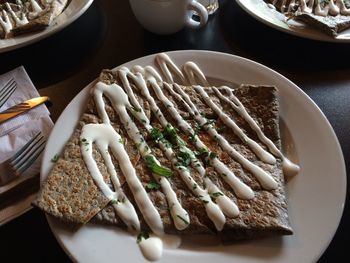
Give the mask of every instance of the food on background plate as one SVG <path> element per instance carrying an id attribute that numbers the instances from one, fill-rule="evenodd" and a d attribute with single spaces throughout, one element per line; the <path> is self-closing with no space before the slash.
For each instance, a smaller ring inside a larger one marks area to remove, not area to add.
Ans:
<path id="1" fill-rule="evenodd" d="M 68 0 L 0 0 L 0 38 L 4 39 L 13 37 L 14 36 L 22 34 L 41 30 L 49 26 L 54 20 L 64 9 L 68 3 Z"/>
<path id="2" fill-rule="evenodd" d="M 124 67 L 113 71 L 105 70 L 101 73 L 99 80 L 94 86 L 86 109 L 64 151 L 44 183 L 34 204 L 46 212 L 64 221 L 83 225 L 90 221 L 124 227 L 137 234 L 141 250 L 148 259 L 155 260 L 161 255 L 160 237 L 165 233 L 186 235 L 203 234 L 216 234 L 226 241 L 274 235 L 293 234 L 289 223 L 283 174 L 295 174 L 299 168 L 288 160 L 281 152 L 277 89 L 271 86 L 242 85 L 236 89 L 210 86 L 198 66 L 191 62 L 186 63 L 182 73 L 166 54 L 161 54 L 155 57 L 165 79 L 152 67 L 135 66 L 130 70 Z"/>
<path id="3" fill-rule="evenodd" d="M 288 19 L 292 18 L 301 21 L 310 26 L 316 28 L 333 37 L 335 37 L 343 30 L 350 28 L 350 0 L 264 0 L 269 6 L 286 15 Z"/>

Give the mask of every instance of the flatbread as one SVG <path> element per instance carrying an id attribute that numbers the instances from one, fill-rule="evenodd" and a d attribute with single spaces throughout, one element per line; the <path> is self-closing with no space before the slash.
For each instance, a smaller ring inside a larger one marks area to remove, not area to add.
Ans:
<path id="1" fill-rule="evenodd" d="M 189 96 L 203 116 L 211 121 L 229 143 L 248 160 L 271 174 L 278 186 L 273 190 L 265 190 L 253 175 L 238 162 L 222 149 L 217 140 L 210 138 L 207 131 L 203 128 L 198 130 L 198 137 L 237 177 L 254 191 L 255 197 L 249 200 L 245 200 L 238 197 L 224 178 L 225 174 L 218 174 L 214 168 L 204 162 L 210 157 L 198 155 L 206 170 L 206 175 L 220 190 L 211 196 L 213 202 L 222 195 L 226 196 L 232 201 L 236 203 L 240 212 L 237 217 L 226 217 L 226 222 L 222 230 L 218 231 L 206 212 L 206 204 L 200 197 L 195 195 L 176 172 L 168 179 L 182 207 L 188 212 L 190 220 L 187 227 L 181 231 L 176 228 L 170 212 L 172 208 L 161 189 L 148 189 L 148 196 L 159 213 L 166 233 L 189 234 L 220 234 L 224 240 L 235 240 L 270 235 L 292 234 L 292 229 L 289 223 L 282 165 L 282 161 L 278 159 L 275 164 L 267 164 L 263 162 L 220 120 L 215 112 L 209 107 L 192 86 L 178 86 Z M 103 123 L 97 111 L 95 100 L 91 98 L 73 136 L 67 144 L 63 153 L 42 187 L 34 205 L 46 212 L 65 221 L 84 224 L 91 219 L 95 223 L 111 224 L 122 227 L 127 227 L 116 213 L 113 207 L 94 183 L 82 159 L 80 138 L 81 130 L 87 123 Z M 243 85 L 232 92 L 240 100 L 249 114 L 257 123 L 267 137 L 280 149 L 281 145 L 279 129 L 279 107 L 277 97 L 277 89 L 272 86 L 263 86 Z M 126 128 L 113 108 L 109 99 L 105 97 L 106 111 L 113 127 L 123 139 L 124 147 L 143 186 L 147 189 L 149 184 L 154 181 L 151 171 L 138 151 L 138 147 L 129 136 Z M 259 142 L 257 135 L 243 118 L 233 110 L 229 104 L 218 98 L 212 87 L 203 88 L 210 97 L 252 139 Z M 136 125 L 162 166 L 168 169 L 173 169 L 171 162 L 146 130 L 142 123 L 135 121 Z M 150 229 L 136 203 L 123 174 L 118 168 L 118 163 L 114 157 L 113 162 L 118 172 L 123 191 L 134 206 L 141 223 L 141 229 L 146 231 Z M 179 114 L 195 129 L 196 123 L 184 106 L 165 88 L 166 83 L 159 83 L 165 95 L 173 104 Z M 154 127 L 162 128 L 154 112 L 150 111 L 149 101 L 139 91 L 136 86 L 132 85 L 135 96 Z M 94 148 L 94 157 L 106 183 L 112 187 L 106 165 L 98 150 Z M 113 71 L 106 70 L 101 73 L 100 81 L 107 84 L 121 83 L 117 73 Z M 174 127 L 181 130 L 162 103 L 156 99 L 157 105 Z M 193 168 L 189 168 L 192 176 L 198 186 L 205 188 L 204 178 Z M 192 151 L 196 151 L 190 136 L 183 132 L 177 133 Z M 263 144 L 259 143 L 262 148 L 267 149 Z M 155 94 L 151 91 L 154 98 Z"/>

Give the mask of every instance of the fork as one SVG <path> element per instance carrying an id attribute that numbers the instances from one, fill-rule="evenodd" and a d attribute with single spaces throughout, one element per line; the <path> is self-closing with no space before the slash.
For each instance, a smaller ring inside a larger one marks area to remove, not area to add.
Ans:
<path id="1" fill-rule="evenodd" d="M 2 163 L 0 163 L 0 186 L 4 185 L 15 179 L 32 165 L 42 152 L 44 149 L 46 140 L 41 132 L 39 132 L 16 152 L 13 156 Z"/>
<path id="2" fill-rule="evenodd" d="M 14 79 L 12 78 L 11 78 L 0 91 L 0 109 L 4 104 L 14 92 L 16 90 L 17 86 L 17 85 Z"/>

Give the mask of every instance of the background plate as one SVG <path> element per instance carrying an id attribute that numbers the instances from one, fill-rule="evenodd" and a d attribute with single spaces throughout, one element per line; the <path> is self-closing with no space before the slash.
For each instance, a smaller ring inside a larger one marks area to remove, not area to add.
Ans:
<path id="1" fill-rule="evenodd" d="M 308 27 L 301 23 L 297 22 L 292 22 L 295 26 L 291 27 L 287 25 L 284 21 L 285 16 L 277 11 L 270 8 L 267 5 L 263 0 L 236 0 L 237 3 L 248 13 L 253 17 L 267 25 L 278 30 L 294 35 L 315 40 L 330 42 L 343 42 L 350 43 L 350 28 L 338 34 L 336 38 L 331 37 L 325 34 L 314 29 Z"/>
<path id="2" fill-rule="evenodd" d="M 160 262 L 187 262 L 191 257 L 191 262 L 245 262 L 315 262 L 327 247 L 337 228 L 342 214 L 346 190 L 346 176 L 344 160 L 338 141 L 329 123 L 321 111 L 305 93 L 289 80 L 274 71 L 262 65 L 240 57 L 226 54 L 207 51 L 177 51 L 167 53 L 179 67 L 188 61 L 196 62 L 208 77 L 234 83 L 266 84 L 278 86 L 279 92 L 279 97 L 281 108 L 281 131 L 285 150 L 290 158 L 297 161 L 301 168 L 301 173 L 295 177 L 290 179 L 287 185 L 290 217 L 295 234 L 291 236 L 249 241 L 228 245 L 223 245 L 212 239 L 208 240 L 197 237 L 186 238 L 179 249 L 166 249 Z M 48 217 L 51 228 L 57 239 L 70 257 L 80 262 L 108 262 L 124 260 L 128 262 L 145 262 L 134 239 L 127 232 L 114 227 L 99 226 L 88 224 L 73 232 L 63 224 L 52 218 Z M 55 154 L 61 152 L 65 143 L 70 137 L 84 109 L 92 83 L 80 92 L 67 107 L 58 120 L 47 143 L 43 159 L 41 174 L 43 181 L 52 167 L 51 159 Z M 123 64 L 128 67 L 138 64 L 143 66 L 148 65 L 154 65 L 154 54 Z"/>
<path id="3" fill-rule="evenodd" d="M 26 34 L 18 36 L 8 39 L 0 39 L 0 53 L 15 49 L 34 43 L 51 35 L 59 31 L 70 24 L 82 15 L 88 8 L 92 4 L 93 0 L 71 0 L 69 4 L 61 15 L 54 21 L 52 25 L 46 28 L 45 30 L 34 33 Z"/>

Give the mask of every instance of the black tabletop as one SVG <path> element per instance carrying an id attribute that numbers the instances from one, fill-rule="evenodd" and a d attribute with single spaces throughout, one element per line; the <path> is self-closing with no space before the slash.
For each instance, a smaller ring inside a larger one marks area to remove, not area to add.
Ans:
<path id="1" fill-rule="evenodd" d="M 350 82 L 350 44 L 328 43 L 299 38 L 273 29 L 257 21 L 246 13 L 232 0 L 221 0 L 218 12 L 210 18 L 207 25 L 199 30 L 184 29 L 176 34 L 165 36 L 159 36 L 145 31 L 137 22 L 132 13 L 128 1 L 99 0 L 94 2 L 84 15 L 75 22 L 60 32 L 42 41 L 21 49 L 0 54 L 0 75 L 18 66 L 23 65 L 41 94 L 50 96 L 53 103 L 50 109 L 54 122 L 72 98 L 87 84 L 97 77 L 101 69 L 114 67 L 130 60 L 150 54 L 171 50 L 194 49 L 213 50 L 237 55 L 251 59 L 267 66 L 282 74 L 294 82 L 311 97 L 325 114 L 335 131 L 343 151 L 348 175 L 350 156 Z M 66 262 L 70 261 L 55 239 L 42 212 L 33 209 L 30 211 L 0 228 L 0 254 L 1 262 L 15 262 L 25 260 L 29 262 Z M 350 227 L 349 200 L 347 195 L 344 213 L 339 227 L 330 245 L 318 262 L 337 262 L 347 258 L 346 247 L 350 240 Z"/>

